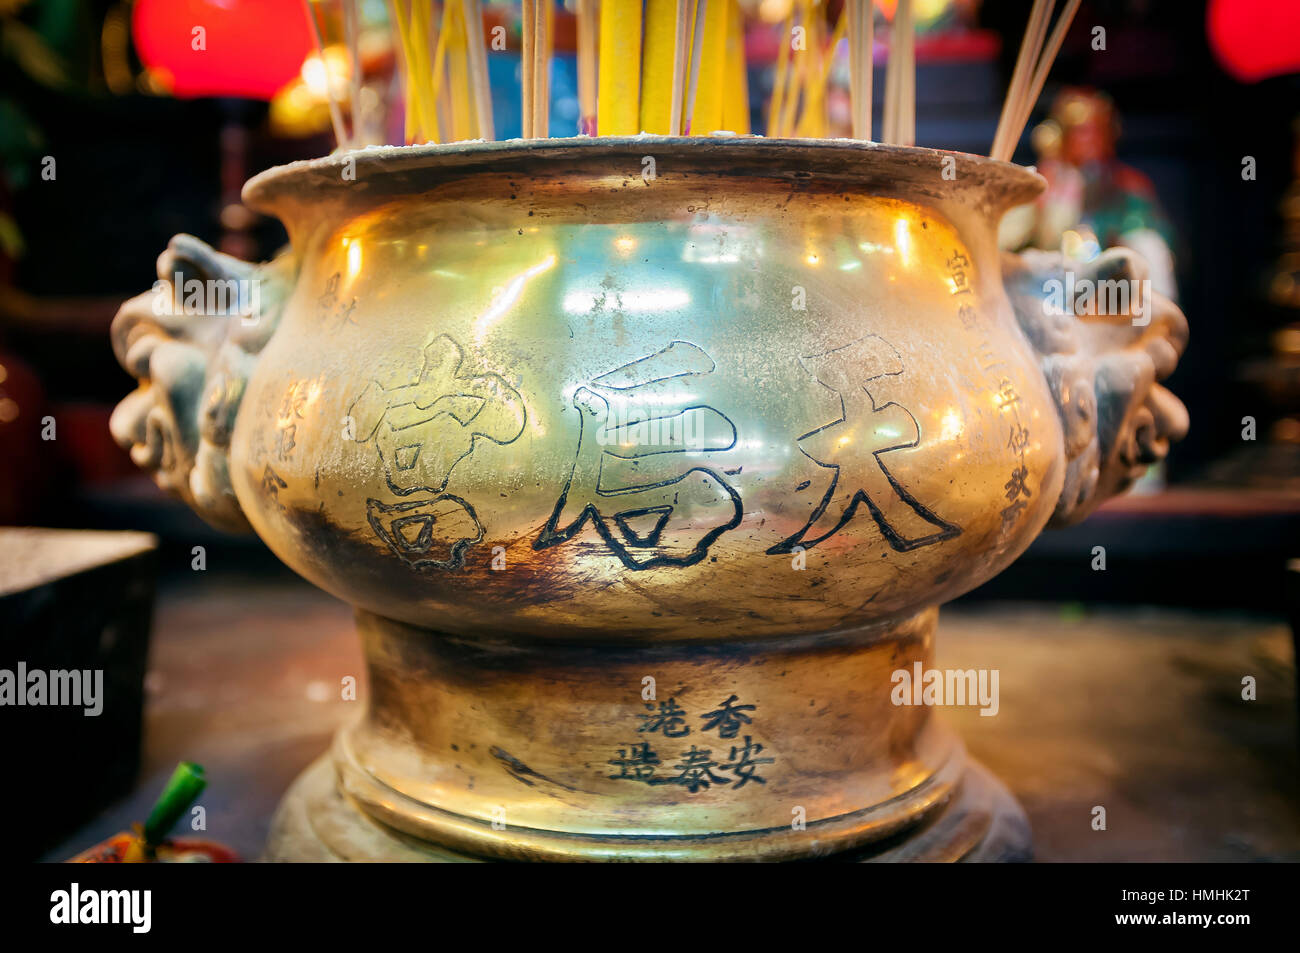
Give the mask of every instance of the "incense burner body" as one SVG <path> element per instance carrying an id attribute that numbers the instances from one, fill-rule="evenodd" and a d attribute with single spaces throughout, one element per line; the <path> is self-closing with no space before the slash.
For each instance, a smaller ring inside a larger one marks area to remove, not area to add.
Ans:
<path id="1" fill-rule="evenodd" d="M 1077 264 L 1052 255 L 1001 258 L 994 239 L 1000 214 L 1041 187 L 1033 173 L 977 158 L 861 145 L 647 139 L 375 150 L 269 171 L 248 183 L 245 200 L 285 221 L 292 248 L 267 266 L 246 266 L 181 237 L 160 262 L 160 286 L 125 306 L 114 331 L 120 357 L 147 384 L 119 408 L 113 429 L 138 459 L 218 526 L 250 526 L 291 568 L 358 609 L 373 693 L 366 718 L 339 738 L 335 761 L 344 789 L 384 823 L 453 850 L 509 856 L 658 857 L 797 856 L 863 844 L 916 821 L 956 791 L 960 749 L 925 712 L 889 704 L 890 672 L 930 657 L 935 606 L 980 584 L 1010 563 L 1049 522 L 1077 519 L 1159 457 L 1187 424 L 1180 404 L 1155 382 L 1172 369 L 1187 333 L 1180 312 L 1152 298 L 1121 312 L 1081 317 L 1050 305 L 1056 277 L 1141 280 L 1141 263 L 1124 252 Z M 185 281 L 247 280 L 240 309 L 179 313 Z M 713 766 L 676 777 L 673 762 L 702 752 Z M 809 819 L 804 832 L 789 832 L 794 807 Z"/>

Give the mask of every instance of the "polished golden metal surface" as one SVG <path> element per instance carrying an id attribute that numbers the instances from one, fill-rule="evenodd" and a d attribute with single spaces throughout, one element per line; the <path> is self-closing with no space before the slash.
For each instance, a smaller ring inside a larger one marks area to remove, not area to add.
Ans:
<path id="1" fill-rule="evenodd" d="M 386 824 L 457 850 L 524 859 L 780 859 L 841 850 L 883 837 L 917 821 L 948 798 L 961 774 L 962 746 L 921 707 L 895 706 L 886 691 L 892 671 L 930 664 L 935 609 L 904 624 L 820 637 L 726 643 L 705 656 L 693 643 L 643 649 L 440 636 L 361 613 L 359 625 L 368 666 L 371 699 L 365 719 L 341 734 L 335 746 L 344 790 Z M 656 692 L 647 700 L 645 679 L 653 679 Z"/>
<path id="2" fill-rule="evenodd" d="M 181 237 L 159 263 L 164 287 L 125 304 L 113 331 L 120 359 L 146 383 L 114 415 L 114 432 L 142 464 L 219 526 L 250 525 L 288 565 L 357 608 L 372 681 L 368 716 L 337 742 L 342 790 L 385 825 L 460 851 L 537 858 L 788 858 L 853 847 L 915 822 L 946 798 L 960 773 L 960 749 L 924 713 L 890 705 L 890 672 L 928 657 L 935 606 L 984 582 L 1017 557 L 1049 522 L 1075 520 L 1140 474 L 1187 426 L 1181 404 L 1159 386 L 1185 345 L 1186 321 L 1170 303 L 1152 297 L 1120 313 L 1079 317 L 1046 306 L 1046 285 L 1060 276 L 1142 280 L 1142 262 L 1118 251 L 1086 263 L 1049 255 L 1000 258 L 994 235 L 1002 211 L 1035 195 L 1042 182 L 1030 171 L 976 157 L 855 143 L 637 138 L 373 149 L 268 171 L 247 184 L 246 201 L 286 222 L 293 249 L 264 267 L 245 266 Z M 156 315 L 186 276 L 250 278 L 259 303 L 241 314 Z M 719 738 L 703 738 L 707 716 L 730 698 L 754 718 Z M 712 782 L 669 781 L 673 758 L 711 760 Z M 644 728 L 668 701 L 684 709 L 690 736 Z M 763 777 L 740 783 L 761 751 Z M 796 807 L 809 819 L 802 835 L 790 827 Z"/>

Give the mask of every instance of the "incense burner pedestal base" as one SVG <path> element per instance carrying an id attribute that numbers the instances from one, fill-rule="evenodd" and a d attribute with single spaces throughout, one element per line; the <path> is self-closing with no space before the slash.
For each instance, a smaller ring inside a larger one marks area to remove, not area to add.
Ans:
<path id="1" fill-rule="evenodd" d="M 933 607 L 901 620 L 834 633 L 738 642 L 651 643 L 625 639 L 588 643 L 457 637 L 359 612 L 357 619 L 369 675 L 366 710 L 294 784 L 278 810 L 264 857 L 274 861 L 773 861 L 819 859 L 891 861 L 1027 859 L 1029 852 L 1028 820 L 1005 788 L 965 754 L 964 748 L 928 707 L 896 703 L 893 673 L 930 665 L 937 612 Z"/>
<path id="2" fill-rule="evenodd" d="M 324 754 L 304 771 L 286 793 L 274 817 L 261 861 L 288 863 L 382 862 L 387 863 L 472 863 L 484 860 L 407 836 L 371 818 L 341 791 L 332 757 Z M 1026 814 L 1007 788 L 980 763 L 969 760 L 956 795 L 922 824 L 875 847 L 828 856 L 828 862 L 1024 862 L 1032 859 L 1031 832 Z"/>

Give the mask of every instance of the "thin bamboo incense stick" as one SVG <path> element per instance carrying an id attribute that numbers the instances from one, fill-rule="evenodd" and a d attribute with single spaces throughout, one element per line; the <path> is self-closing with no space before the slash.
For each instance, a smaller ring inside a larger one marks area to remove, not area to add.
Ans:
<path id="1" fill-rule="evenodd" d="M 479 138 L 491 140 L 495 138 L 490 82 L 488 72 L 485 36 L 483 30 L 483 13 L 481 0 L 465 0 L 464 11 L 467 28 L 469 65 Z"/>
<path id="2" fill-rule="evenodd" d="M 1015 120 L 1024 111 L 1033 77 L 1041 58 L 1044 45 L 1053 15 L 1056 0 L 1046 0 L 1032 40 L 1032 52 L 1025 69 L 1009 119 L 1008 126 L 1004 133 L 1003 152 L 1008 160 L 1016 148 L 1021 130 L 1016 128 Z"/>
<path id="3" fill-rule="evenodd" d="M 635 135 L 639 130 L 640 79 L 642 24 L 642 0 L 603 0 L 600 11 L 598 76 L 597 131 L 599 135 Z"/>
<path id="4" fill-rule="evenodd" d="M 685 135 L 691 135 L 695 103 L 698 92 L 700 69 L 704 49 L 705 27 L 709 0 L 696 0 L 695 17 L 692 34 L 693 46 L 691 57 L 689 82 L 685 108 L 684 127 L 683 131 Z"/>
<path id="5" fill-rule="evenodd" d="M 522 137 L 526 139 L 534 138 L 534 124 L 533 120 L 534 100 L 533 82 L 535 78 L 534 55 L 535 48 L 533 35 L 536 23 L 535 8 L 538 0 L 522 0 L 523 6 L 521 25 L 521 111 Z"/>
<path id="6" fill-rule="evenodd" d="M 321 31 L 316 19 L 312 0 L 303 0 L 305 9 L 311 28 L 321 66 L 325 76 L 326 95 L 337 146 L 341 148 L 348 148 L 348 138 L 339 105 L 334 99 Z"/>
<path id="7" fill-rule="evenodd" d="M 364 131 L 361 116 L 362 69 L 359 45 L 359 24 L 357 6 L 357 0 L 343 0 L 342 10 L 345 38 L 350 63 L 350 107 L 351 129 L 350 144 L 354 147 L 361 145 Z"/>
<path id="8" fill-rule="evenodd" d="M 1067 33 L 1082 0 L 1067 0 L 1044 50 L 1039 60 L 1010 137 L 1011 142 L 1018 142 L 1021 134 L 1028 122 L 1031 112 L 1041 93 L 1052 66 L 1059 53 Z"/>
<path id="9" fill-rule="evenodd" d="M 899 80 L 900 96 L 897 121 L 896 140 L 900 145 L 911 146 L 915 144 L 915 95 L 916 83 L 915 38 L 912 0 L 899 0 L 896 19 L 901 19 L 902 54 L 899 65 L 900 75 Z"/>
<path id="10" fill-rule="evenodd" d="M 533 118 L 533 133 L 536 138 L 547 138 L 549 134 L 549 105 L 548 100 L 549 84 L 548 80 L 549 62 L 547 53 L 548 41 L 549 6 L 553 0 L 539 0 L 534 9 L 535 18 L 534 41 L 534 67 L 533 92 L 534 97 Z"/>
<path id="11" fill-rule="evenodd" d="M 1014 150 L 1014 141 L 1008 149 L 1006 141 L 1010 134 L 1010 128 L 1019 112 L 1024 92 L 1031 78 L 1031 72 L 1038 60 L 1054 0 L 1035 0 L 1014 69 L 1011 84 L 1003 106 L 990 155 L 996 158 L 1008 159 Z"/>
<path id="12" fill-rule="evenodd" d="M 881 141 L 888 143 L 896 143 L 898 134 L 899 80 L 899 67 L 901 60 L 901 42 L 900 17 L 896 6 L 894 19 L 891 26 L 886 67 Z"/>
<path id="13" fill-rule="evenodd" d="M 578 64 L 578 77 L 580 112 L 579 131 L 580 135 L 594 136 L 596 132 L 597 96 L 597 0 L 577 0 Z"/>
<path id="14" fill-rule="evenodd" d="M 688 42 L 691 16 L 691 0 L 676 0 L 675 6 L 673 70 L 671 92 L 670 135 L 679 136 L 684 135 L 683 115 L 690 55 Z"/>

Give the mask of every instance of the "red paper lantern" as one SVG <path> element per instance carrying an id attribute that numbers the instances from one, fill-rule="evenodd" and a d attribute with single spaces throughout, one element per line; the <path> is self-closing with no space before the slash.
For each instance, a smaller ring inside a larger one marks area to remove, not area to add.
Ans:
<path id="1" fill-rule="evenodd" d="M 136 0 L 133 15 L 133 37 L 140 58 L 177 97 L 190 98 L 210 96 L 239 97 L 268 100 L 298 74 L 305 58 L 315 47 L 302 0 Z"/>
<path id="2" fill-rule="evenodd" d="M 1211 47 L 1224 69 L 1241 81 L 1254 82 L 1271 77 L 1300 71 L 1300 0 L 1211 0 L 1207 12 L 1207 31 Z"/>

